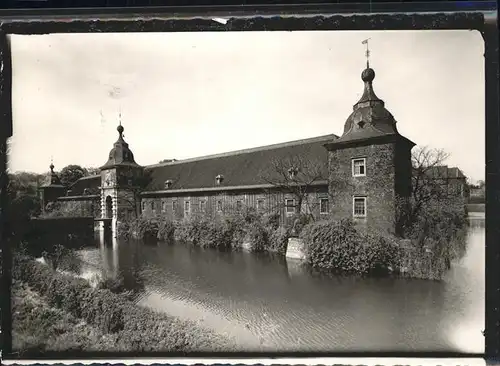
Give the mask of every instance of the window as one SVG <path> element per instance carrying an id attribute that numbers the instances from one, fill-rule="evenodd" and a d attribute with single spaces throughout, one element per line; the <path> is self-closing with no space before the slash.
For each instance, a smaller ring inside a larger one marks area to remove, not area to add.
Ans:
<path id="1" fill-rule="evenodd" d="M 220 199 L 218 202 L 217 200 L 217 210 L 218 212 L 222 212 L 223 209 L 222 202 Z"/>
<path id="2" fill-rule="evenodd" d="M 154 211 L 155 209 L 154 201 L 152 201 L 150 202 L 151 208 L 151 210 Z"/>
<path id="3" fill-rule="evenodd" d="M 236 208 L 239 212 L 241 210 L 242 206 L 242 202 L 243 201 L 240 200 L 236 201 Z"/>
<path id="4" fill-rule="evenodd" d="M 329 207 L 328 203 L 329 203 L 327 198 L 321 198 L 320 201 L 320 213 L 323 214 L 327 214 L 329 211 Z"/>
<path id="5" fill-rule="evenodd" d="M 189 214 L 190 210 L 190 203 L 189 201 L 185 201 L 184 204 L 184 212 L 186 215 Z"/>
<path id="6" fill-rule="evenodd" d="M 177 211 L 177 201 L 173 201 L 172 204 L 172 209 L 174 213 Z"/>
<path id="7" fill-rule="evenodd" d="M 161 211 L 164 212 L 165 212 L 165 209 L 166 205 L 165 201 L 162 201 L 161 204 Z"/>
<path id="8" fill-rule="evenodd" d="M 257 199 L 256 208 L 259 211 L 263 209 L 264 207 L 264 200 L 260 199 L 258 201 Z"/>
<path id="9" fill-rule="evenodd" d="M 353 202 L 353 213 L 354 217 L 366 217 L 366 197 L 354 197 Z"/>
<path id="10" fill-rule="evenodd" d="M 286 199 L 285 202 L 286 212 L 287 214 L 291 214 L 295 212 L 295 200 L 293 199 Z"/>
<path id="11" fill-rule="evenodd" d="M 143 201 L 142 204 L 142 210 L 145 210 L 146 202 Z"/>
<path id="12" fill-rule="evenodd" d="M 203 200 L 199 202 L 199 206 L 200 212 L 205 212 L 206 202 Z"/>
<path id="13" fill-rule="evenodd" d="M 366 174 L 366 159 L 364 158 L 360 158 L 358 159 L 353 159 L 352 162 L 353 177 L 361 176 L 365 176 Z"/>

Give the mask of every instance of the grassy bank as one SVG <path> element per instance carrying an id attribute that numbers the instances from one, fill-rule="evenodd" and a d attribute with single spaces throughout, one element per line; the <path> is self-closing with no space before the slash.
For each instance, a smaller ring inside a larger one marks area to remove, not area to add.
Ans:
<path id="1" fill-rule="evenodd" d="M 232 350 L 233 346 L 229 340 L 207 329 L 202 328 L 195 323 L 183 320 L 137 306 L 123 294 L 113 293 L 106 289 L 92 288 L 87 281 L 54 271 L 49 266 L 36 262 L 32 258 L 17 256 L 13 268 L 13 280 L 23 284 L 25 289 L 36 296 L 27 297 L 26 301 L 18 300 L 16 304 L 19 317 L 15 318 L 13 327 L 18 330 L 18 338 L 15 342 L 19 352 L 39 353 L 44 347 L 56 347 L 60 350 L 70 350 L 74 346 L 78 350 L 90 351 L 99 346 L 101 350 L 169 352 L 190 352 L 203 351 L 208 352 Z M 50 324 L 62 319 L 69 324 L 80 324 L 81 332 L 75 325 L 74 334 L 69 332 L 67 338 L 58 338 L 57 334 L 61 328 L 43 323 L 48 316 Z M 31 339 L 28 333 L 32 331 L 29 322 L 42 329 L 35 332 Z M 113 343 L 114 347 L 108 347 L 108 342 Z M 46 340 L 51 340 L 47 346 Z"/>
<path id="2" fill-rule="evenodd" d="M 37 355 L 52 351 L 106 351 L 115 352 L 126 350 L 124 344 L 120 343 L 116 334 L 106 334 L 82 320 L 76 318 L 67 312 L 50 306 L 44 298 L 25 284 L 15 281 L 12 288 L 12 345 L 16 356 L 23 357 Z"/>

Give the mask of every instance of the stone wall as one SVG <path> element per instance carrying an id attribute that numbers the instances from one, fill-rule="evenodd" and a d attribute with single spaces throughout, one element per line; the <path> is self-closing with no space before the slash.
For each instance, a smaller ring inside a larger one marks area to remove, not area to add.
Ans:
<path id="1" fill-rule="evenodd" d="M 57 200 L 58 205 L 59 209 L 62 213 L 67 213 L 67 216 L 95 217 L 100 217 L 101 213 L 100 196 L 76 196 L 74 197 L 62 197 Z"/>
<path id="2" fill-rule="evenodd" d="M 394 232 L 395 228 L 396 213 L 395 209 L 396 188 L 395 184 L 396 176 L 399 172 L 396 168 L 397 163 L 395 159 L 397 147 L 395 142 L 378 145 L 361 146 L 329 151 L 329 183 L 330 211 L 334 219 L 353 218 L 357 224 L 368 226 L 376 226 L 381 229 Z M 366 218 L 354 218 L 353 201 L 354 196 L 366 197 Z M 366 176 L 353 177 L 352 170 L 352 162 L 353 158 L 366 158 Z M 398 167 L 401 172 L 403 167 Z"/>
<path id="3" fill-rule="evenodd" d="M 258 190 L 250 191 L 224 192 L 220 193 L 216 192 L 199 193 L 187 195 L 166 195 L 154 197 L 150 195 L 142 197 L 141 204 L 141 211 L 143 216 L 150 217 L 161 215 L 166 217 L 171 220 L 180 220 L 190 215 L 204 214 L 213 216 L 235 213 L 246 208 L 252 208 L 264 214 L 269 213 L 278 213 L 280 216 L 281 224 L 287 224 L 294 212 L 287 212 L 285 205 L 286 200 L 296 198 L 291 194 L 277 191 L 273 192 Z M 328 198 L 327 188 L 329 188 L 325 185 L 312 188 L 308 193 L 302 205 L 302 212 L 311 212 L 315 217 L 319 218 L 326 215 L 320 214 L 319 202 L 321 198 Z M 186 202 L 189 202 L 189 211 L 185 211 L 186 206 Z"/>

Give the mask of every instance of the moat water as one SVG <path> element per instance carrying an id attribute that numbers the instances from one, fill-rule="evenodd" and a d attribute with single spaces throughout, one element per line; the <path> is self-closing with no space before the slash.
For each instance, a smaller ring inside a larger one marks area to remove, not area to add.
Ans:
<path id="1" fill-rule="evenodd" d="M 192 320 L 231 338 L 241 351 L 405 351 L 439 351 L 480 353 L 484 352 L 485 267 L 485 239 L 484 216 L 471 219 L 467 253 L 458 263 L 454 263 L 443 281 L 431 281 L 396 278 L 364 278 L 337 276 L 314 273 L 292 261 L 281 257 L 240 252 L 225 253 L 212 250 L 203 250 L 180 244 L 145 245 L 139 242 L 123 242 L 114 240 L 110 243 L 99 242 L 93 247 L 80 251 L 83 260 L 82 275 L 88 278 L 98 273 L 110 276 L 123 275 L 127 286 L 138 290 L 137 304 Z"/>

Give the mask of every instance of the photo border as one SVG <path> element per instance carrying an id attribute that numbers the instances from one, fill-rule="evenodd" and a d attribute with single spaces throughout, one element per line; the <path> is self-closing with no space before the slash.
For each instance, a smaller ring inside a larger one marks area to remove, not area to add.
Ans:
<path id="1" fill-rule="evenodd" d="M 132 8 L 124 9 L 72 9 L 16 11 L 0 11 L 0 163 L 0 228 L 2 289 L 1 304 L 3 358 L 7 360 L 17 360 L 11 353 L 11 308 L 10 299 L 11 277 L 11 253 L 8 238 L 9 209 L 6 188 L 8 183 L 7 168 L 7 139 L 13 134 L 12 117 L 12 69 L 9 39 L 9 34 L 22 34 L 126 32 L 262 31 L 365 30 L 431 30 L 462 29 L 477 30 L 482 34 L 485 44 L 485 70 L 486 150 L 486 295 L 485 354 L 471 354 L 447 352 L 299 352 L 259 353 L 249 352 L 227 353 L 167 353 L 141 354 L 139 358 L 152 357 L 200 357 L 206 358 L 263 357 L 420 357 L 484 357 L 488 360 L 497 359 L 500 351 L 500 245 L 500 223 L 496 222 L 500 217 L 500 139 L 498 74 L 498 34 L 496 2 L 465 2 L 461 9 L 457 9 L 458 3 L 445 3 L 435 2 L 428 4 L 348 4 L 273 6 L 219 7 Z M 136 356 L 136 354 L 55 352 L 34 360 L 71 358 L 88 359 Z"/>

